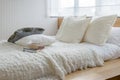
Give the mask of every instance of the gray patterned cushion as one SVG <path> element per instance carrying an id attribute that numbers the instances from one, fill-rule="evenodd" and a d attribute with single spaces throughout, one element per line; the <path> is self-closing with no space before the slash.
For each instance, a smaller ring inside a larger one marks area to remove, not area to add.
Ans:
<path id="1" fill-rule="evenodd" d="M 10 42 L 14 43 L 18 40 L 26 36 L 28 36 L 34 34 L 42 34 L 44 30 L 43 28 L 24 28 L 20 29 L 14 32 L 14 34 L 12 34 L 8 40 L 8 42 Z"/>

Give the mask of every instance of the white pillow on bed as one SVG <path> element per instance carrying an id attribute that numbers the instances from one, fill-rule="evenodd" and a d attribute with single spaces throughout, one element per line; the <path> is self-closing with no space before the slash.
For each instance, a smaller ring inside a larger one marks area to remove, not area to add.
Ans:
<path id="1" fill-rule="evenodd" d="M 89 19 L 83 18 L 85 19 L 81 18 L 83 19 L 77 18 L 69 17 L 64 19 L 62 24 L 56 36 L 57 39 L 64 42 L 74 43 L 78 43 L 82 41 L 84 34 L 88 26 L 91 19 Z"/>
<path id="2" fill-rule="evenodd" d="M 120 27 L 113 27 L 112 30 L 112 32 L 107 42 L 108 43 L 116 44 L 116 45 L 120 46 Z"/>
<path id="3" fill-rule="evenodd" d="M 41 46 L 47 46 L 55 42 L 55 38 L 54 38 L 50 36 L 39 34 L 35 34 L 33 35 L 32 35 L 24 37 L 17 41 L 15 43 L 22 46 L 27 46 L 34 43 L 35 44 L 37 44 Z"/>
<path id="4" fill-rule="evenodd" d="M 67 21 L 68 17 L 65 17 L 62 22 L 56 35 L 56 37 L 59 37 L 61 35 L 61 31 L 62 31 Z M 82 16 L 76 17 L 71 16 L 70 18 L 71 18 L 75 20 L 79 19 L 77 20 L 86 19 L 86 15 Z"/>
<path id="5" fill-rule="evenodd" d="M 117 16 L 115 15 L 111 15 L 109 16 L 104 16 L 93 19 L 91 23 L 90 22 L 90 26 L 89 26 L 85 35 L 84 40 L 86 42 L 88 42 L 99 45 L 104 45 L 104 44 L 107 40 L 110 34 L 112 26 L 113 25 L 115 21 Z"/>

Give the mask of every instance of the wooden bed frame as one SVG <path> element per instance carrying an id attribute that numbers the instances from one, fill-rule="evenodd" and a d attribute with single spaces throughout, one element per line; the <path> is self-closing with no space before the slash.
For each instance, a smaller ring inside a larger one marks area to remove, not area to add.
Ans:
<path id="1" fill-rule="evenodd" d="M 114 27 L 120 27 L 120 17 L 118 19 L 117 17 L 116 23 L 115 21 Z M 63 18 L 63 17 L 59 17 L 58 20 L 58 29 L 60 26 L 62 22 Z"/>
<path id="2" fill-rule="evenodd" d="M 87 70 L 77 71 L 70 74 L 66 75 L 65 80 L 120 80 L 120 57 L 119 59 L 111 60 L 104 63 L 106 64 L 102 67 L 88 68 Z M 120 18 L 117 18 L 116 23 L 115 21 L 114 27 L 120 27 Z M 61 17 L 59 17 L 58 20 L 58 28 L 59 28 L 62 22 L 63 18 Z"/>

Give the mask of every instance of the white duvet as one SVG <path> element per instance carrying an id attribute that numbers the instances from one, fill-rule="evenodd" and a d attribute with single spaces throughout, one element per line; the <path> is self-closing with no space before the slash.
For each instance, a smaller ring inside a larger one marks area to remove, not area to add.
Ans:
<path id="1" fill-rule="evenodd" d="M 47 47 L 40 52 L 38 53 L 32 53 L 22 52 L 22 50 L 23 48 L 14 44 L 6 42 L 2 42 L 1 44 L 0 42 L 0 80 L 63 80 L 66 74 L 70 73 L 79 69 L 85 69 L 88 67 L 102 66 L 105 60 L 113 59 L 116 58 L 120 57 L 120 49 L 118 46 L 111 44 L 107 44 L 103 46 L 96 46 L 88 43 L 74 44 L 69 44 L 60 42 L 56 42 L 50 46 Z"/>

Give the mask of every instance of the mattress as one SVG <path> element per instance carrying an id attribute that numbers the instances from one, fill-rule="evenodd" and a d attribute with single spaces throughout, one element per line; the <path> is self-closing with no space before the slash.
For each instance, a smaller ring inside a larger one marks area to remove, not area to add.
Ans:
<path id="1" fill-rule="evenodd" d="M 119 58 L 120 56 L 120 47 L 116 46 L 118 45 L 110 44 L 106 44 L 103 46 L 99 46 L 88 43 L 80 43 L 82 44 L 74 43 L 75 44 L 69 43 L 65 43 L 57 41 L 51 45 L 50 46 L 46 46 L 45 49 L 44 49 L 37 53 L 33 53 L 23 52 L 23 47 L 15 44 L 4 41 L 0 43 L 0 80 L 51 80 L 59 80 L 64 79 L 65 75 L 75 71 L 79 69 L 85 69 L 88 67 L 104 66 L 104 61 Z"/>

